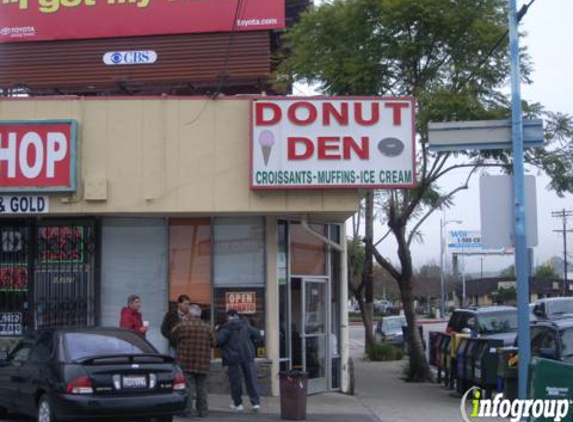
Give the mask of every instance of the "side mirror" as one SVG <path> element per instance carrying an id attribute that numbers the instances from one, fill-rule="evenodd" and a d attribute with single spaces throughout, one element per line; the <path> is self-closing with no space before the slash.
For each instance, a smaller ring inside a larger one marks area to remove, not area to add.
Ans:
<path id="1" fill-rule="evenodd" d="M 556 350 L 553 348 L 541 348 L 539 351 L 539 353 L 540 357 L 548 359 L 556 360 L 557 358 Z"/>
<path id="2" fill-rule="evenodd" d="M 545 315 L 545 308 L 543 304 L 536 304 L 533 309 L 533 314 L 540 317 L 544 317 Z"/>

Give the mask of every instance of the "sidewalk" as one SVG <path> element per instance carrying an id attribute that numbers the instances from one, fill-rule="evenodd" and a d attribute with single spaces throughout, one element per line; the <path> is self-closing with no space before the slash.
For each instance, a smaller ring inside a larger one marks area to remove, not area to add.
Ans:
<path id="1" fill-rule="evenodd" d="M 335 393 L 328 393 L 309 396 L 307 404 L 307 420 L 313 422 L 380 422 L 356 397 Z M 178 422 L 183 422 L 188 420 L 212 422 L 221 421 L 255 421 L 259 422 L 280 421 L 280 398 L 261 398 L 261 411 L 256 414 L 252 412 L 249 405 L 245 406 L 245 411 L 240 413 L 232 412 L 229 408 L 231 401 L 230 397 L 219 395 L 209 395 L 209 405 L 210 409 L 209 416 L 204 419 L 194 417 L 190 419 L 180 418 L 174 418 Z M 245 404 L 249 401 L 245 398 Z"/>

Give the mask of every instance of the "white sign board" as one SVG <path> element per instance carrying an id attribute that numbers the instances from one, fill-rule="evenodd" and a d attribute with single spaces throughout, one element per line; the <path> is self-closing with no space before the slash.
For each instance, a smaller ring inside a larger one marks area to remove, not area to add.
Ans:
<path id="1" fill-rule="evenodd" d="M 450 249 L 481 249 L 481 232 L 474 230 L 453 230 L 448 232 L 448 240 L 447 247 Z"/>
<path id="2" fill-rule="evenodd" d="M 428 141 L 430 145 L 430 150 L 437 151 L 483 150 L 500 149 L 512 149 L 511 120 L 485 120 L 483 121 L 429 122 L 428 127 Z M 523 137 L 524 147 L 542 147 L 545 141 L 542 119 L 524 119 L 522 124 L 523 128 Z"/>
<path id="3" fill-rule="evenodd" d="M 253 100 L 251 122 L 252 126 L 251 149 L 251 189 L 351 188 L 402 188 L 416 186 L 415 162 L 415 106 L 413 98 L 363 97 L 293 97 L 283 98 L 266 97 Z"/>
<path id="4" fill-rule="evenodd" d="M 480 178 L 480 209 L 482 242 L 483 248 L 501 248 L 515 245 L 515 220 L 514 215 L 515 207 L 513 201 L 513 181 L 512 176 L 484 176 Z M 526 224 L 526 239 L 528 248 L 534 247 L 538 244 L 537 227 L 537 217 L 535 177 L 527 175 L 525 179 L 525 202 Z"/>
<path id="5" fill-rule="evenodd" d="M 21 214 L 45 214 L 49 212 L 49 198 L 46 196 L 35 196 L 15 195 L 11 196 L 9 195 L 0 196 L 0 215 Z"/>

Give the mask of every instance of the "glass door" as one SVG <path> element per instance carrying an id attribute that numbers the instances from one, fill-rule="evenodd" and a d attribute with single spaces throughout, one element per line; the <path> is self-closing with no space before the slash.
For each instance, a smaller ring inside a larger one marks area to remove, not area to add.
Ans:
<path id="1" fill-rule="evenodd" d="M 308 393 L 313 393 L 327 391 L 327 339 L 328 335 L 327 314 L 327 302 L 328 284 L 326 279 L 308 279 L 303 279 L 302 293 L 302 335 L 303 363 L 304 369 L 308 374 Z"/>

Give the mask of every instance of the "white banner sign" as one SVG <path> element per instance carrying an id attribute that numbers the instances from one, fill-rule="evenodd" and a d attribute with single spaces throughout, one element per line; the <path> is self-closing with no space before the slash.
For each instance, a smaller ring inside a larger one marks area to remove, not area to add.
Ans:
<path id="1" fill-rule="evenodd" d="M 44 214 L 49 212 L 49 197 L 43 196 L 5 195 L 0 197 L 0 215 L 9 214 Z"/>
<path id="2" fill-rule="evenodd" d="M 268 97 L 253 100 L 252 109 L 251 168 L 251 189 L 324 188 L 397 188 L 412 187 L 416 184 L 415 161 L 415 107 L 413 98 L 351 97 L 308 97 L 274 98 Z"/>
<path id="3" fill-rule="evenodd" d="M 474 230 L 470 231 L 466 230 L 455 230 L 448 232 L 448 243 L 447 245 L 449 249 L 481 249 L 481 232 Z"/>

